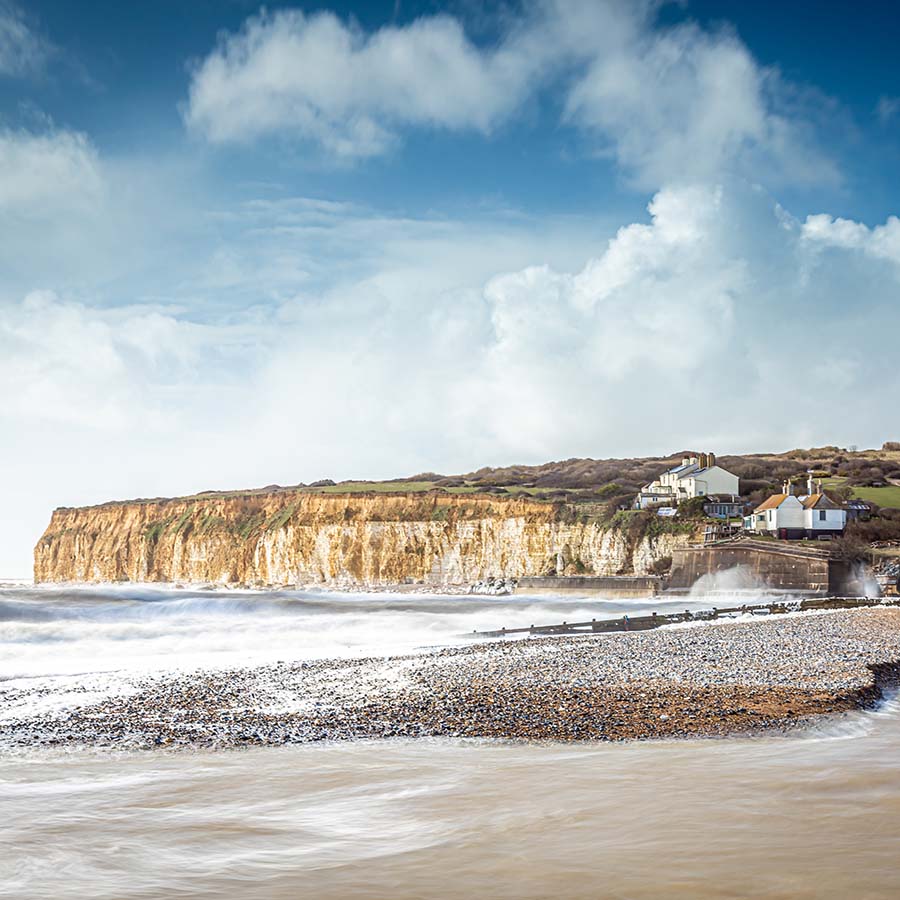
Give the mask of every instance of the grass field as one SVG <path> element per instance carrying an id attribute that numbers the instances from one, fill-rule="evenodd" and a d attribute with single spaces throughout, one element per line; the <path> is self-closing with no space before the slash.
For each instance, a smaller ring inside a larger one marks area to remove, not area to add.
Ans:
<path id="1" fill-rule="evenodd" d="M 306 489 L 318 492 L 334 494 L 372 492 L 399 492 L 403 493 L 416 492 L 426 492 L 436 488 L 436 483 L 429 481 L 386 481 L 382 482 L 350 481 L 314 489 Z M 449 493 L 456 494 L 474 493 L 481 489 L 475 486 L 463 485 L 441 489 Z"/>
<path id="2" fill-rule="evenodd" d="M 423 492 L 434 488 L 434 483 L 430 481 L 394 481 L 372 482 L 360 481 L 358 482 L 346 482 L 315 489 L 324 493 L 335 493 L 376 492 Z"/>
<path id="3" fill-rule="evenodd" d="M 314 489 L 318 492 L 335 494 L 346 493 L 371 492 L 425 492 L 439 487 L 432 481 L 391 481 L 379 482 L 351 481 Z M 539 498 L 543 495 L 551 492 L 554 488 L 519 486 L 514 485 L 507 487 L 510 494 L 520 493 Z M 451 486 L 439 488 L 451 494 L 462 494 L 473 493 L 484 490 L 486 486 L 468 485 Z"/>
<path id="4" fill-rule="evenodd" d="M 884 487 L 851 487 L 854 496 L 860 499 L 872 502 L 882 507 L 900 508 L 900 486 L 892 485 Z M 823 486 L 826 491 L 830 488 L 836 488 L 845 486 L 847 478 L 836 478 L 824 479 Z"/>
<path id="5" fill-rule="evenodd" d="M 861 499 L 873 502 L 882 507 L 887 507 L 900 508 L 900 486 L 893 485 L 885 487 L 857 487 L 853 488 L 854 495 Z"/>

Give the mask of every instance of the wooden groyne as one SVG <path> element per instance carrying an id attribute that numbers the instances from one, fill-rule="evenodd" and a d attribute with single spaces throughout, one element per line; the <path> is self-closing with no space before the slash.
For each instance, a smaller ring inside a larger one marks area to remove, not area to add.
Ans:
<path id="1" fill-rule="evenodd" d="M 507 636 L 592 634 L 647 630 L 678 623 L 707 621 L 725 618 L 735 618 L 742 615 L 763 615 L 816 610 L 831 610 L 881 606 L 900 606 L 900 598 L 876 599 L 853 597 L 827 597 L 801 600 L 792 599 L 764 604 L 745 605 L 725 608 L 713 607 L 696 610 L 685 610 L 679 613 L 661 613 L 653 612 L 649 615 L 631 617 L 626 615 L 607 619 L 593 619 L 589 621 L 513 628 L 505 628 L 489 631 L 475 631 L 463 636 L 473 638 L 490 638 Z"/>

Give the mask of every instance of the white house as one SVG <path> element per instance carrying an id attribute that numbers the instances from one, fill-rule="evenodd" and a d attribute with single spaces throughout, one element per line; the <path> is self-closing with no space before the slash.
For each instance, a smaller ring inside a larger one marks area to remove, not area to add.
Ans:
<path id="1" fill-rule="evenodd" d="M 658 479 L 643 487 L 634 502 L 634 508 L 643 509 L 661 504 L 676 505 L 681 501 L 697 497 L 711 496 L 736 498 L 739 494 L 739 478 L 716 464 L 716 456 L 711 453 L 702 453 L 697 456 L 685 457 L 680 464 L 661 474 Z"/>
<path id="2" fill-rule="evenodd" d="M 820 486 L 814 491 L 811 476 L 808 481 L 808 494 L 799 496 L 793 495 L 790 482 L 784 484 L 782 493 L 771 496 L 744 519 L 744 527 L 746 531 L 775 536 L 784 539 L 822 539 L 841 536 L 846 525 L 846 511 L 824 494 Z"/>

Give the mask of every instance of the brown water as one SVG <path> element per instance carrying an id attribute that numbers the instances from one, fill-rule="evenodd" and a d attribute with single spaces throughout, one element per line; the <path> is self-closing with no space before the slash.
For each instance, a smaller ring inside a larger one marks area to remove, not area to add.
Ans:
<path id="1" fill-rule="evenodd" d="M 481 741 L 397 741 L 317 745 L 228 752 L 0 752 L 0 898 L 354 898 L 484 897 L 517 898 L 900 898 L 900 701 L 873 713 L 856 713 L 833 721 L 817 732 L 785 738 L 606 745 L 531 745 Z M 445 643 L 474 627 L 620 613 L 617 604 L 587 601 L 317 595 L 231 595 L 119 588 L 108 590 L 0 590 L 0 717 L 49 712 L 118 690 L 128 673 L 240 664 L 297 656 L 364 654 Z"/>
<path id="2" fill-rule="evenodd" d="M 888 898 L 900 896 L 900 766 L 900 708 L 891 703 L 879 713 L 854 714 L 811 736 L 773 739 L 575 746 L 436 741 L 378 742 L 245 751 L 130 755 L 48 754 L 5 760 L 0 766 L 2 796 L 0 896 L 20 898 L 246 897 L 253 898 L 583 897 L 588 898 Z"/>

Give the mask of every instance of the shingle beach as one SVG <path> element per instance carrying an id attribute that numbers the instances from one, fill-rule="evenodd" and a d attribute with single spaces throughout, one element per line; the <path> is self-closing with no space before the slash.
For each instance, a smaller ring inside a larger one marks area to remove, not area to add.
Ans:
<path id="1" fill-rule="evenodd" d="M 119 748 L 228 747 L 347 739 L 424 736 L 572 740 L 613 740 L 733 735 L 794 728 L 823 715 L 874 706 L 900 673 L 900 609 L 873 608 L 597 636 L 556 637 L 482 643 L 398 657 L 279 663 L 252 668 L 131 676 L 127 690 L 94 703 L 89 696 L 45 713 L 17 711 L 39 707 L 41 696 L 54 689 L 41 681 L 0 693 L 0 744 L 9 747 L 76 745 Z"/>

